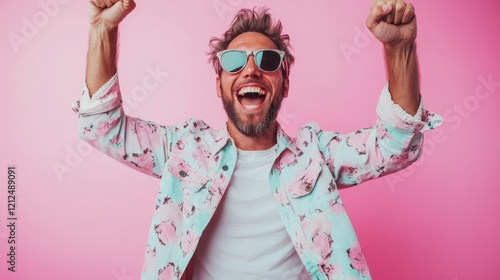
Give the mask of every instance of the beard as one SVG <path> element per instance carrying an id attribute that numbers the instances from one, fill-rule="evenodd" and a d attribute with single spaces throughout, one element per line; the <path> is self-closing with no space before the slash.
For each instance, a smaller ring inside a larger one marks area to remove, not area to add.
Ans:
<path id="1" fill-rule="evenodd" d="M 222 97 L 223 106 L 228 116 L 228 117 L 240 132 L 249 137 L 255 137 L 261 135 L 268 130 L 277 118 L 283 99 L 283 95 L 281 91 L 276 95 L 276 99 L 271 102 L 270 106 L 264 115 L 261 121 L 257 121 L 258 115 L 255 114 L 251 114 L 245 117 L 247 119 L 245 120 L 240 116 L 236 110 L 234 102 L 239 102 L 233 98 L 226 98 L 223 92 Z"/>

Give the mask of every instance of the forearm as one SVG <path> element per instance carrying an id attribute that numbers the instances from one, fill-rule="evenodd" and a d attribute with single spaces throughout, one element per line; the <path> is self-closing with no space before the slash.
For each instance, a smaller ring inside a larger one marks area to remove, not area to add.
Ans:
<path id="1" fill-rule="evenodd" d="M 86 83 L 89 90 L 90 98 L 103 85 L 117 72 L 117 68 L 116 64 L 117 58 L 118 27 L 109 28 L 101 27 L 91 26 L 89 34 L 89 47 L 87 59 L 86 78 Z"/>
<path id="2" fill-rule="evenodd" d="M 384 46 L 386 61 L 389 89 L 393 101 L 397 104 L 410 115 L 415 115 L 419 106 L 420 100 L 419 77 L 419 72 L 416 51 L 416 45 L 414 43 L 408 46 L 400 46 L 396 47 L 387 45 Z"/>

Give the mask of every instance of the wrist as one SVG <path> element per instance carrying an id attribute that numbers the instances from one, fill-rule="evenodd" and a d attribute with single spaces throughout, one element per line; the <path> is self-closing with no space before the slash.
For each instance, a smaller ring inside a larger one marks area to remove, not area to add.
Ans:
<path id="1" fill-rule="evenodd" d="M 118 30 L 118 25 L 113 25 L 101 23 L 97 23 L 99 24 L 91 24 L 89 30 L 90 34 L 94 34 L 103 36 L 108 35 L 112 35 L 117 34 Z"/>
<path id="2" fill-rule="evenodd" d="M 403 54 L 411 52 L 414 52 L 416 48 L 416 44 L 415 41 L 411 41 L 413 42 L 406 43 L 388 44 L 384 44 L 384 49 L 386 53 L 392 53 L 396 54 L 400 53 Z"/>
<path id="3" fill-rule="evenodd" d="M 404 44 L 392 45 L 384 44 L 384 50 L 386 59 L 387 67 L 391 68 L 390 66 L 400 67 L 408 64 L 409 63 L 415 62 L 416 58 L 416 45 L 414 41 L 413 43 L 408 45 Z"/>

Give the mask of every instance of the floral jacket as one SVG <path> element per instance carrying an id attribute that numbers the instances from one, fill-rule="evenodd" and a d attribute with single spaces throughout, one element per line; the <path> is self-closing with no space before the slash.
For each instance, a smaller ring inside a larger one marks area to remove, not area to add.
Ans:
<path id="1" fill-rule="evenodd" d="M 393 103 L 386 85 L 383 91 L 377 109 L 379 118 L 374 126 L 347 134 L 322 131 L 316 123 L 310 123 L 300 128 L 296 138 L 289 137 L 282 129 L 278 129 L 274 164 L 268 175 L 274 200 L 284 225 L 304 265 L 313 279 L 371 279 L 370 274 L 352 225 L 345 211 L 338 189 L 343 186 L 356 184 L 400 170 L 408 166 L 420 156 L 423 140 L 422 132 L 442 123 L 442 118 L 425 110 L 421 104 L 416 117 L 407 114 L 398 106 Z M 181 279 L 196 248 L 201 235 L 217 208 L 232 176 L 236 161 L 236 147 L 226 128 L 216 131 L 200 120 L 190 119 L 183 125 L 164 126 L 127 116 L 123 111 L 118 79 L 116 75 L 90 99 L 86 88 L 80 100 L 72 106 L 79 115 L 79 133 L 84 140 L 111 157 L 137 170 L 161 179 L 155 210 L 151 225 L 141 279 L 145 280 L 162 279 Z"/>

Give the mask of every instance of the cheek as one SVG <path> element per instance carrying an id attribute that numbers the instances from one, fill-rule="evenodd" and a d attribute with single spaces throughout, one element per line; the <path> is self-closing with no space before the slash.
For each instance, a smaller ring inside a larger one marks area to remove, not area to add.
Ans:
<path id="1" fill-rule="evenodd" d="M 276 80 L 273 84 L 273 89 L 276 94 L 282 94 L 286 95 L 285 84 L 283 79 L 276 79 Z"/>
<path id="2" fill-rule="evenodd" d="M 235 79 L 231 77 L 227 77 L 221 76 L 221 78 L 220 82 L 222 93 L 228 95 L 228 94 L 230 95 L 232 91 L 232 86 L 234 85 L 234 81 Z"/>

